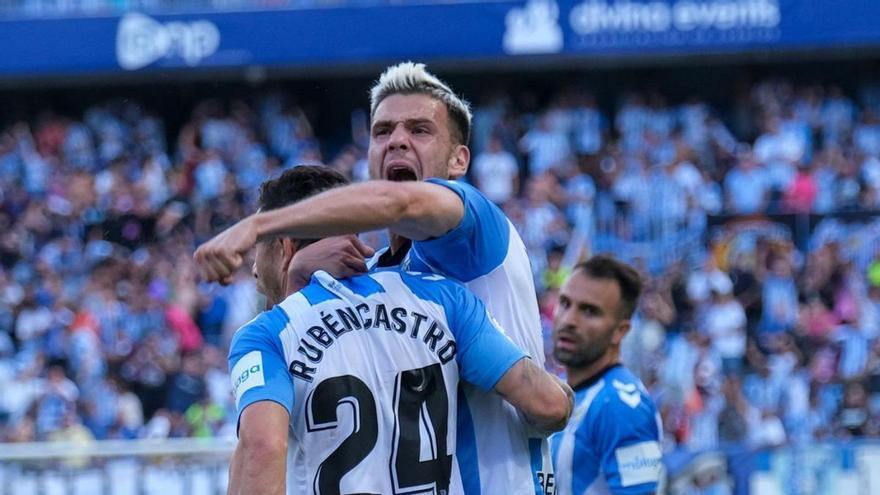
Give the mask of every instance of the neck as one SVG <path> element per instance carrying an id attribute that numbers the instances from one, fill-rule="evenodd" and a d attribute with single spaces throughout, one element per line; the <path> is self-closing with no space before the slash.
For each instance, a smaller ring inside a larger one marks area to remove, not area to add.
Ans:
<path id="1" fill-rule="evenodd" d="M 607 352 L 596 361 L 585 367 L 580 368 L 566 367 L 568 384 L 573 388 L 589 380 L 610 366 L 619 362 L 619 349 L 609 348 Z"/>
<path id="2" fill-rule="evenodd" d="M 390 239 L 389 247 L 390 253 L 394 254 L 401 248 L 405 245 L 408 240 L 404 237 L 389 232 L 389 241 Z"/>

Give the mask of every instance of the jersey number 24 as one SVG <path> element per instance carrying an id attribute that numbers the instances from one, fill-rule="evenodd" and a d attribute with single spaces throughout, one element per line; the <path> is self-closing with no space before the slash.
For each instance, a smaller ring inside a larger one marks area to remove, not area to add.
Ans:
<path id="1" fill-rule="evenodd" d="M 447 454 L 448 410 L 449 406 L 445 383 L 440 364 L 434 364 L 427 367 L 400 372 L 395 381 L 395 423 L 391 458 L 389 462 L 389 473 L 393 481 L 395 495 L 430 492 L 447 493 L 451 479 L 452 456 Z M 337 406 L 343 404 L 350 405 L 355 413 L 354 431 L 321 463 L 313 482 L 313 491 L 319 495 L 340 495 L 340 482 L 344 475 L 360 463 L 374 448 L 378 437 L 378 414 L 373 393 L 362 380 L 352 375 L 344 375 L 325 379 L 315 387 L 307 406 L 307 430 L 311 432 L 336 428 L 338 423 Z M 421 440 L 420 423 L 424 417 L 430 418 L 430 427 L 425 424 L 433 454 L 430 460 L 420 461 Z M 373 495 L 364 493 L 355 495 Z"/>

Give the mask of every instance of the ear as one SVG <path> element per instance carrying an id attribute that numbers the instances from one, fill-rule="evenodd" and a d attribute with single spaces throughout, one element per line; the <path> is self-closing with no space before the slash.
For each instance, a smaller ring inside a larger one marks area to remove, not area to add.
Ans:
<path id="1" fill-rule="evenodd" d="M 623 339 L 631 328 L 631 320 L 627 319 L 619 322 L 612 336 L 612 344 L 619 346 Z"/>
<path id="2" fill-rule="evenodd" d="M 282 252 L 282 268 L 284 273 L 287 273 L 294 256 L 298 249 L 298 244 L 288 238 L 280 239 Z"/>
<path id="3" fill-rule="evenodd" d="M 467 146 L 459 144 L 460 145 L 456 145 L 448 161 L 448 175 L 450 179 L 457 179 L 463 177 L 468 171 L 470 160 L 470 151 Z"/>

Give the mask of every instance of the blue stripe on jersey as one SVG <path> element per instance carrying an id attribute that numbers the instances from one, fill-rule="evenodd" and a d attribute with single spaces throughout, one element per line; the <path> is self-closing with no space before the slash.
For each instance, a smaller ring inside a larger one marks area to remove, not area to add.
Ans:
<path id="1" fill-rule="evenodd" d="M 481 488 L 475 433 L 473 421 L 463 388 L 459 385 L 458 390 L 457 433 L 457 440 L 456 453 L 464 491 L 464 495 L 481 495 Z"/>
<path id="2" fill-rule="evenodd" d="M 543 495 L 544 491 L 537 474 L 543 470 L 542 446 L 543 442 L 541 439 L 531 438 L 528 440 L 530 456 L 530 462 L 534 479 L 535 491 L 536 495 Z"/>
<path id="3" fill-rule="evenodd" d="M 363 297 L 368 297 L 374 294 L 386 292 L 384 287 L 376 280 L 368 276 L 358 276 L 358 277 L 343 279 L 336 279 L 354 293 Z"/>
<path id="4" fill-rule="evenodd" d="M 330 300 L 339 299 L 339 297 L 326 289 L 319 283 L 311 283 L 299 291 L 304 296 L 311 306 L 315 306 L 323 302 L 330 301 Z M 314 282 L 313 278 L 312 282 Z"/>
<path id="5" fill-rule="evenodd" d="M 440 270 L 444 274 L 462 282 L 469 282 L 494 270 L 502 264 L 508 253 L 510 234 L 510 224 L 501 210 L 472 186 L 457 182 L 438 179 L 428 179 L 427 181 L 447 188 L 459 195 L 463 202 L 464 214 L 458 226 L 442 236 L 427 240 L 413 242 L 411 254 L 416 254 L 417 259 L 411 259 L 412 263 L 411 269 L 419 271 Z M 426 267 L 416 265 L 426 264 Z"/>
<path id="6" fill-rule="evenodd" d="M 285 408 L 288 414 L 292 413 L 295 398 L 293 385 L 284 356 L 282 345 L 276 336 L 288 323 L 288 316 L 278 305 L 273 309 L 263 312 L 236 332 L 233 336 L 228 355 L 228 366 L 233 384 L 233 392 L 237 399 L 237 412 L 239 422 L 242 413 L 249 405 L 262 401 L 273 401 Z M 246 365 L 243 369 L 237 366 L 240 361 Z"/>
<path id="7" fill-rule="evenodd" d="M 291 322 L 289 316 L 281 307 L 276 306 L 271 309 L 269 313 L 275 322 L 279 324 L 281 329 Z"/>

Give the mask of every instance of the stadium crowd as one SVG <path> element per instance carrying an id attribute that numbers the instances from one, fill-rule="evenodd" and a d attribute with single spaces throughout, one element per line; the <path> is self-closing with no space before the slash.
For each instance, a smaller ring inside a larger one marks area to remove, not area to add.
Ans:
<path id="1" fill-rule="evenodd" d="M 682 230 L 701 232 L 701 245 L 684 245 L 687 254 L 664 266 L 635 258 L 649 282 L 623 353 L 628 366 L 639 372 L 661 409 L 668 449 L 709 450 L 729 443 L 760 447 L 822 439 L 880 436 L 880 226 L 869 217 L 857 228 L 830 221 L 803 245 L 782 227 L 710 228 L 711 218 L 741 218 L 789 213 L 822 215 L 880 210 L 880 84 L 867 86 L 856 96 L 832 86 L 795 86 L 786 80 L 770 79 L 753 84 L 721 108 L 695 97 L 674 105 L 658 92 L 624 94 L 618 102 L 603 102 L 581 89 L 561 89 L 542 105 L 533 93 L 490 93 L 475 103 L 470 180 L 505 210 L 523 236 L 532 261 L 546 336 L 573 247 L 610 237 L 626 242 L 653 243 Z M 195 245 L 252 211 L 259 183 L 287 167 L 323 161 L 358 180 L 366 179 L 366 129 L 352 129 L 352 142 L 335 151 L 323 147 L 304 112 L 277 93 L 243 100 L 200 102 L 180 129 L 130 100 L 96 105 L 73 117 L 47 113 L 1 130 L 0 139 L 0 427 L 0 441 L 235 435 L 234 415 L 225 357 L 231 334 L 262 307 L 249 272 L 244 271 L 226 288 L 200 282 L 190 259 Z M 177 141 L 166 142 L 168 125 Z"/>

